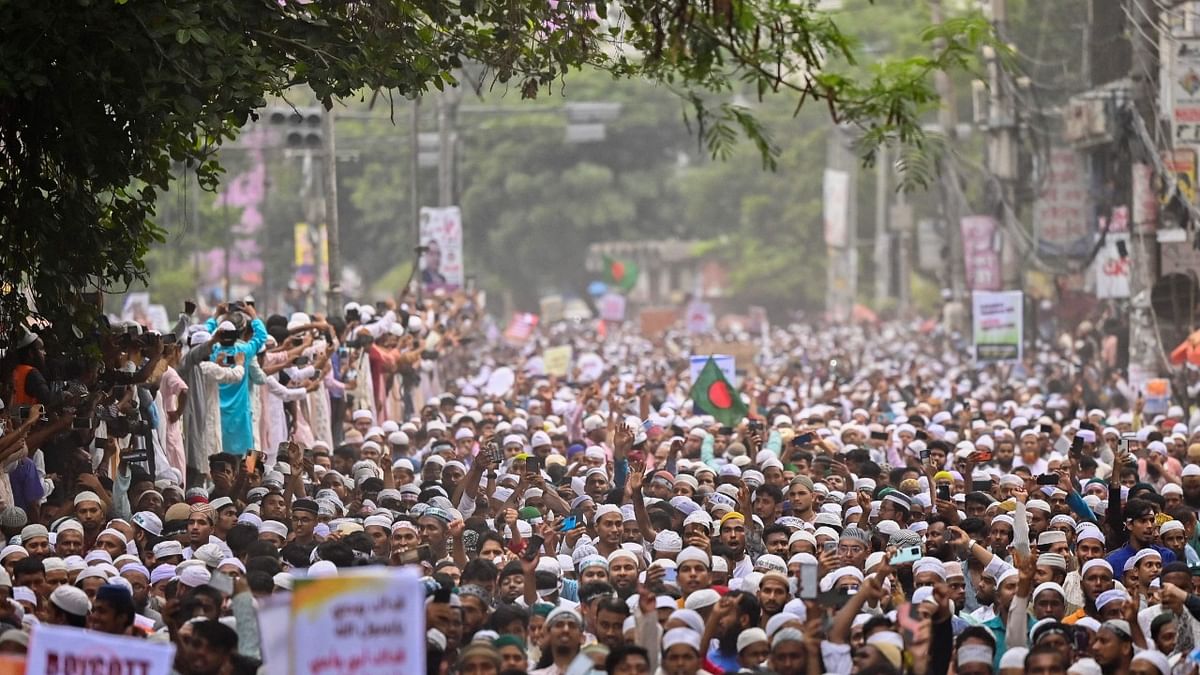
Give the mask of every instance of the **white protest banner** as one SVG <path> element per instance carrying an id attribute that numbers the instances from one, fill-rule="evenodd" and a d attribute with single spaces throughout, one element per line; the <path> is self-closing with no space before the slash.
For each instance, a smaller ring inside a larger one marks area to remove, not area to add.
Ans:
<path id="1" fill-rule="evenodd" d="M 710 303 L 698 300 L 694 300 L 687 305 L 685 318 L 687 329 L 690 333 L 705 333 L 712 329 L 714 318 L 712 308 Z"/>
<path id="2" fill-rule="evenodd" d="M 447 207 L 421 207 L 419 217 L 419 233 L 421 246 L 427 247 L 422 255 L 420 265 L 421 285 L 429 289 L 446 288 L 453 289 L 462 287 L 464 283 L 464 269 L 462 245 L 463 239 L 461 212 L 458 206 Z"/>
<path id="3" fill-rule="evenodd" d="M 1130 267 L 1128 253 L 1128 233 L 1110 233 L 1106 235 L 1104 244 L 1097 253 L 1093 266 L 1095 277 L 1095 294 L 1098 299 L 1130 298 Z M 1126 255 L 1120 255 L 1123 249 Z"/>
<path id="4" fill-rule="evenodd" d="M 972 293 L 973 354 L 977 363 L 1018 361 L 1022 358 L 1023 310 L 1023 293 L 1019 291 L 988 292 L 977 291 Z"/>
<path id="5" fill-rule="evenodd" d="M 618 293 L 612 293 L 610 292 L 601 297 L 598 302 L 598 307 L 600 318 L 606 321 L 619 322 L 623 322 L 625 318 L 627 302 L 625 296 Z"/>
<path id="6" fill-rule="evenodd" d="M 173 669 L 175 646 L 170 643 L 163 643 L 72 628 L 42 624 L 33 629 L 26 662 L 26 672 L 44 675 L 67 675 L 77 673 L 104 673 L 108 675 L 169 675 Z"/>
<path id="7" fill-rule="evenodd" d="M 559 377 L 563 377 L 568 375 L 570 371 L 573 354 L 573 349 L 571 345 L 561 345 L 545 349 L 543 353 L 543 364 L 545 374 Z"/>
<path id="8" fill-rule="evenodd" d="M 292 597 L 292 644 L 290 672 L 315 675 L 347 675 L 363 673 L 425 673 L 426 630 L 425 623 L 424 588 L 416 571 L 407 567 L 393 568 L 375 567 L 352 573 L 343 572 L 340 576 L 297 580 Z"/>

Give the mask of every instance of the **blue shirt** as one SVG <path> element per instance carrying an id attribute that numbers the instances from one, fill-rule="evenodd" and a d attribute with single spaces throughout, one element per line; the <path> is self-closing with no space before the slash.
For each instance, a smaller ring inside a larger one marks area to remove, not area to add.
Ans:
<path id="1" fill-rule="evenodd" d="M 1135 555 L 1139 549 L 1134 549 L 1131 542 L 1109 554 L 1106 559 L 1112 568 L 1116 576 L 1119 578 L 1123 575 L 1124 566 L 1128 559 Z M 1149 548 L 1156 550 L 1161 556 L 1163 565 L 1173 562 L 1177 559 L 1173 552 L 1166 548 L 1158 545 L 1151 545 Z"/>
<path id="2" fill-rule="evenodd" d="M 242 380 L 234 383 L 223 383 L 219 385 L 223 451 L 235 455 L 244 456 L 255 449 L 254 433 L 251 413 L 250 370 L 247 364 Z M 262 321 L 256 318 L 251 323 L 253 334 L 249 341 L 238 341 L 232 346 L 215 345 L 213 349 L 212 361 L 222 354 L 244 354 L 247 362 L 255 358 L 259 350 L 265 345 L 268 335 Z M 215 334 L 217 323 L 215 319 L 211 318 L 207 321 L 206 327 L 209 332 Z"/>

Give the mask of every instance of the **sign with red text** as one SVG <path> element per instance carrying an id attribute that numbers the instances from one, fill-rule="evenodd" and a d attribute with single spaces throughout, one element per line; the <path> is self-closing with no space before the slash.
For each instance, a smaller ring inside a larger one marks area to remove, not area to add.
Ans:
<path id="1" fill-rule="evenodd" d="M 176 647 L 172 643 L 152 642 L 144 639 L 108 634 L 70 627 L 41 624 L 33 629 L 26 660 L 26 672 L 44 675 L 66 675 L 74 673 L 110 673 L 124 675 L 169 675 L 172 671 Z"/>
<path id="2" fill-rule="evenodd" d="M 1080 244 L 1090 241 L 1088 225 L 1090 218 L 1087 206 L 1087 191 L 1085 170 L 1080 154 L 1071 148 L 1054 148 L 1050 150 L 1048 172 L 1034 204 L 1033 219 L 1039 245 L 1042 250 L 1051 255 L 1069 255 L 1086 253 L 1086 247 Z"/>
<path id="3" fill-rule="evenodd" d="M 426 644 L 424 588 L 417 573 L 411 568 L 391 568 L 375 567 L 356 572 L 342 570 L 339 576 L 297 580 L 291 600 L 291 666 L 288 672 L 309 675 L 350 675 L 370 673 L 424 673 Z"/>
<path id="4" fill-rule="evenodd" d="M 1095 277 L 1095 294 L 1098 299 L 1130 298 L 1130 262 L 1128 254 L 1129 236 L 1127 232 L 1109 232 L 1105 238 L 1104 244 L 1097 253 L 1093 266 Z"/>
<path id="5" fill-rule="evenodd" d="M 964 267 L 968 290 L 999 290 L 1002 282 L 1000 253 L 996 241 L 997 222 L 992 216 L 964 216 L 960 222 L 964 255 Z"/>

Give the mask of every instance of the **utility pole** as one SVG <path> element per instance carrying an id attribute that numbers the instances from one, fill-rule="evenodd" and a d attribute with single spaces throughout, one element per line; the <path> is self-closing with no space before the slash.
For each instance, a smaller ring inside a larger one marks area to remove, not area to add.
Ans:
<path id="1" fill-rule="evenodd" d="M 888 214 L 889 210 L 889 194 L 891 169 L 889 151 L 887 145 L 880 145 L 876 154 L 876 188 L 874 253 L 875 297 L 877 304 L 881 304 L 891 297 L 891 252 Z"/>
<path id="2" fill-rule="evenodd" d="M 1135 368 L 1146 374 L 1156 374 L 1164 364 L 1160 363 L 1158 341 L 1153 319 L 1150 294 L 1158 275 L 1154 246 L 1157 244 L 1153 224 L 1131 223 L 1129 247 L 1131 315 L 1130 324 L 1129 354 L 1131 377 Z M 1159 91 L 1157 76 L 1159 72 L 1159 4 L 1153 0 L 1132 0 L 1131 20 L 1137 23 L 1129 32 L 1132 50 L 1130 78 L 1132 82 L 1132 105 L 1151 133 L 1153 143 L 1154 130 L 1158 127 Z M 1133 173 L 1132 161 L 1126 169 Z M 1142 152 L 1155 152 L 1154 147 Z"/>
<path id="3" fill-rule="evenodd" d="M 835 125 L 831 128 L 827 141 L 827 168 L 838 176 L 836 182 L 840 188 L 830 191 L 826 185 L 826 197 L 834 200 L 836 205 L 826 204 L 826 217 L 834 214 L 839 223 L 832 228 L 839 231 L 844 225 L 844 232 L 838 233 L 845 241 L 827 242 L 827 286 L 826 309 L 834 322 L 847 322 L 851 320 L 854 305 L 857 300 L 858 244 L 856 195 L 858 162 L 850 151 L 848 133 L 843 127 Z"/>
<path id="4" fill-rule="evenodd" d="M 458 93 L 456 89 L 450 88 L 440 94 L 437 99 L 439 145 L 438 179 L 439 197 L 439 206 L 455 206 L 454 184 L 455 132 L 455 125 L 458 103 Z"/>
<path id="5" fill-rule="evenodd" d="M 898 312 L 901 317 L 907 316 L 911 303 L 911 287 L 912 251 L 911 238 L 913 227 L 912 211 L 907 202 L 907 195 L 902 191 L 898 191 L 895 198 L 894 208 L 896 214 L 903 214 L 907 217 L 899 224 L 898 231 L 899 244 L 898 267 L 899 282 L 898 287 Z"/>
<path id="6" fill-rule="evenodd" d="M 1020 227 L 1015 218 L 1015 186 L 1017 178 L 1016 111 L 1010 88 L 1005 85 L 1001 66 L 997 60 L 995 50 L 987 47 L 984 52 L 989 81 L 989 104 L 987 118 L 987 167 L 1000 184 L 1000 202 L 999 214 L 1004 230 L 1001 258 L 1002 288 L 1007 289 L 1018 289 L 1023 286 L 1019 253 L 1016 246 L 1015 228 Z M 1007 15 L 1006 0 L 990 0 L 991 20 L 997 35 L 1002 41 L 1005 37 Z"/>
<path id="7" fill-rule="evenodd" d="M 948 329 L 961 331 L 965 329 L 965 313 L 966 301 L 964 252 L 961 237 L 962 201 L 961 188 L 957 183 L 957 174 L 953 171 L 948 158 L 942 158 L 941 184 L 943 212 L 946 222 L 946 236 L 949 259 L 949 287 L 952 299 L 958 308 L 957 313 L 950 313 Z M 957 135 L 957 119 L 955 86 L 949 75 L 939 69 L 934 76 L 940 102 L 938 117 L 939 124 L 948 142 L 953 143 Z M 941 0 L 929 0 L 932 24 L 940 24 L 944 21 Z M 941 49 L 942 45 L 939 40 L 934 46 Z"/>
<path id="8" fill-rule="evenodd" d="M 422 244 L 420 237 L 419 157 L 420 153 L 420 107 L 421 97 L 415 96 L 412 102 L 410 122 L 410 135 L 409 180 L 411 235 L 414 249 Z M 411 275 L 412 283 L 416 298 L 421 300 L 421 276 L 418 270 L 414 269 Z M 414 254 L 414 266 L 420 266 L 419 256 Z"/>
<path id="9" fill-rule="evenodd" d="M 327 235 L 328 260 L 327 260 L 329 283 L 327 291 L 327 315 L 332 316 L 340 315 L 342 310 L 340 237 L 339 233 L 335 130 L 335 118 L 334 111 L 331 107 L 322 115 L 322 149 L 324 161 L 324 205 Z"/>

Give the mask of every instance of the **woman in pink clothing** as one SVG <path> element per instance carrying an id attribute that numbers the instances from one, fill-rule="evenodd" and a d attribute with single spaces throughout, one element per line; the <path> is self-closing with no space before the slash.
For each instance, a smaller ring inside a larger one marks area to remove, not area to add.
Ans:
<path id="1" fill-rule="evenodd" d="M 179 471 L 181 476 L 187 473 L 187 456 L 184 444 L 182 418 L 189 389 L 187 385 L 175 369 L 180 359 L 179 344 L 169 346 L 164 350 L 168 365 L 160 378 L 159 389 L 163 410 L 165 414 L 165 433 L 163 437 L 165 452 L 171 467 Z"/>

